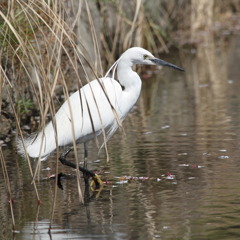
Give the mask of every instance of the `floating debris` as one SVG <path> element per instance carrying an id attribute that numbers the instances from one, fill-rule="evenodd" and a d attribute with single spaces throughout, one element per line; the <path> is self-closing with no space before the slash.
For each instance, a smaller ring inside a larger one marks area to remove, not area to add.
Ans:
<path id="1" fill-rule="evenodd" d="M 194 169 L 198 168 L 201 169 L 199 168 L 203 168 L 205 167 L 201 165 L 191 164 L 193 165 L 187 164 L 180 164 L 177 166 L 182 167 L 189 167 Z"/>
<path id="2" fill-rule="evenodd" d="M 49 167 L 46 168 L 41 170 L 44 171 L 50 171 L 52 169 Z"/>
<path id="3" fill-rule="evenodd" d="M 109 185 L 110 185 L 110 181 L 106 180 L 104 183 L 104 184 Z"/>
<path id="4" fill-rule="evenodd" d="M 230 157 L 226 155 L 222 155 L 222 156 L 217 157 L 220 159 L 229 159 Z"/>
<path id="5" fill-rule="evenodd" d="M 208 155 L 206 156 L 210 156 L 212 155 L 208 152 L 206 152 L 201 155 L 205 156 Z"/>
<path id="6" fill-rule="evenodd" d="M 139 176 L 124 176 L 118 177 L 120 176 L 115 176 L 114 179 L 107 180 L 103 178 L 105 177 L 103 176 L 100 177 L 104 179 L 103 181 L 104 185 L 115 188 L 116 187 L 119 185 L 122 185 L 138 181 L 143 182 L 150 181 L 161 182 L 165 180 L 175 180 L 175 175 L 169 172 L 165 173 L 167 174 L 162 174 L 161 177 L 157 177 Z M 57 177 L 59 182 L 62 178 L 67 179 L 72 179 L 76 178 L 76 175 L 69 174 L 59 173 Z M 56 175 L 54 174 L 50 174 L 50 173 L 42 180 L 49 180 L 56 179 Z M 175 181 L 171 183 L 173 184 L 177 184 L 177 182 Z M 111 172 L 104 172 L 105 174 Z M 47 170 L 49 169 L 45 169 L 43 170 Z"/>
<path id="7" fill-rule="evenodd" d="M 175 179 L 175 175 L 174 175 L 169 172 L 168 172 L 165 174 L 161 175 L 161 179 L 160 177 L 154 178 L 156 177 L 150 177 L 142 176 L 138 177 L 130 176 L 114 177 L 119 180 L 115 183 L 119 184 L 123 184 L 130 183 L 132 181 L 144 181 L 153 180 L 159 182 L 160 182 L 164 180 L 171 180 Z"/>
<path id="8" fill-rule="evenodd" d="M 170 128 L 170 125 L 165 125 L 160 128 L 164 129 Z"/>
<path id="9" fill-rule="evenodd" d="M 189 164 L 179 164 L 180 167 L 189 167 Z"/>
<path id="10" fill-rule="evenodd" d="M 128 180 L 123 180 L 116 182 L 116 184 L 127 184 L 128 182 Z"/>
<path id="11" fill-rule="evenodd" d="M 185 152 L 184 152 L 182 153 L 178 153 L 179 156 L 185 156 L 189 154 Z"/>
<path id="12" fill-rule="evenodd" d="M 170 228 L 169 226 L 163 226 L 163 230 L 166 230 Z"/>
<path id="13" fill-rule="evenodd" d="M 55 179 L 56 177 L 56 175 L 54 174 L 51 174 L 47 175 L 48 176 L 42 179 L 44 180 L 51 179 Z"/>
<path id="14" fill-rule="evenodd" d="M 150 131 L 142 133 L 145 135 L 152 134 L 152 132 Z"/>
<path id="15" fill-rule="evenodd" d="M 94 161 L 94 163 L 98 163 L 102 161 L 98 159 Z"/>
<path id="16" fill-rule="evenodd" d="M 175 175 L 172 175 L 169 171 L 166 175 L 165 179 L 170 180 L 171 180 L 175 179 Z"/>
<path id="17" fill-rule="evenodd" d="M 166 176 L 167 181 L 168 180 L 172 180 L 175 179 L 175 176 L 173 175 L 168 175 L 170 176 Z"/>
<path id="18" fill-rule="evenodd" d="M 148 177 L 139 177 L 139 180 L 147 180 L 151 178 Z"/>

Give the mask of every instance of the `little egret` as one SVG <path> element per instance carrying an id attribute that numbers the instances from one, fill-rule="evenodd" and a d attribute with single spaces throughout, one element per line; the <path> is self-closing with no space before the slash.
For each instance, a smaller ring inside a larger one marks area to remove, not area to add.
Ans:
<path id="1" fill-rule="evenodd" d="M 20 139 L 18 142 L 19 153 L 26 154 L 33 158 L 39 158 L 43 160 L 47 158 L 56 148 L 56 143 L 60 146 L 72 145 L 74 139 L 79 143 L 84 143 L 84 148 L 85 152 L 84 157 L 87 157 L 87 146 L 88 142 L 96 137 L 105 134 L 105 142 L 111 137 L 135 104 L 140 94 L 142 82 L 138 74 L 132 70 L 132 66 L 136 64 L 153 65 L 159 65 L 173 68 L 180 71 L 184 71 L 182 68 L 162 60 L 155 57 L 148 51 L 139 47 L 134 47 L 125 51 L 110 69 L 113 69 L 113 77 L 106 76 L 92 81 L 70 96 L 60 108 L 55 115 L 54 120 L 48 123 L 45 128 L 38 133 L 28 138 L 24 139 L 24 144 Z M 59 159 L 62 163 L 71 167 L 76 168 L 76 164 L 66 161 L 65 157 L 72 150 L 71 149 L 63 153 Z M 95 177 L 94 173 L 79 166 L 79 170 L 91 177 Z M 114 79 L 115 68 L 117 71 L 117 80 Z"/>

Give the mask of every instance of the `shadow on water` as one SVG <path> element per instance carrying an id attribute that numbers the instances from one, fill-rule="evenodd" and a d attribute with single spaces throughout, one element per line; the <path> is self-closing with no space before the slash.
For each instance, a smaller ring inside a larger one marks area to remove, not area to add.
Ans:
<path id="1" fill-rule="evenodd" d="M 143 90 L 137 105 L 124 123 L 125 134 L 119 132 L 115 134 L 108 145 L 111 161 L 106 164 L 103 152 L 98 159 L 95 145 L 90 145 L 89 167 L 101 170 L 103 178 L 107 183 L 98 197 L 93 196 L 85 205 L 79 203 L 75 178 L 63 180 L 63 190 L 58 190 L 54 222 L 50 236 L 48 231 L 54 193 L 54 181 L 42 180 L 37 184 L 42 203 L 38 208 L 26 161 L 17 156 L 11 147 L 3 147 L 3 152 L 7 163 L 13 196 L 16 227 L 19 232 L 12 236 L 11 229 L 11 219 L 4 181 L 0 175 L 0 235 L 1 239 L 137 239 L 239 239 L 240 205 L 240 164 L 239 160 L 240 122 L 239 67 L 240 37 L 236 36 L 227 41 L 215 41 L 209 36 L 204 44 L 189 49 L 185 49 L 178 55 L 166 60 L 183 66 L 187 70 L 184 74 L 168 69 L 158 70 L 156 74 L 147 71 L 143 78 Z M 44 179 L 55 171 L 55 155 L 43 164 L 40 179 Z M 60 166 L 60 171 L 69 173 L 74 176 L 74 171 Z M 180 58 L 181 64 L 177 63 Z"/>

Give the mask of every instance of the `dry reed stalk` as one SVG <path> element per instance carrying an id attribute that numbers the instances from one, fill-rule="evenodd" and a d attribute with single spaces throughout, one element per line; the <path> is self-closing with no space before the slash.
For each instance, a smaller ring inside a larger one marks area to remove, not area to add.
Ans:
<path id="1" fill-rule="evenodd" d="M 2 169 L 3 176 L 4 178 L 6 189 L 8 195 L 10 208 L 12 223 L 12 227 L 13 231 L 17 230 L 15 228 L 16 224 L 15 223 L 15 219 L 13 209 L 13 201 L 11 191 L 11 187 L 8 174 L 6 163 L 4 157 L 1 146 L 0 149 L 0 158 Z"/>
<path id="2" fill-rule="evenodd" d="M 98 68 L 98 64 L 100 67 L 100 76 L 102 76 L 104 75 L 103 70 L 101 59 L 100 51 L 99 46 L 99 42 L 94 25 L 94 24 L 88 4 L 86 0 L 85 1 L 85 3 L 87 11 L 88 18 L 90 25 L 91 28 L 90 28 L 92 36 L 94 48 L 94 52 L 96 57 L 96 60 L 94 66 L 95 71 L 98 72 L 97 70 Z"/>
<path id="3" fill-rule="evenodd" d="M 11 97 L 10 92 L 7 86 L 4 88 L 6 88 L 9 100 L 10 100 L 11 107 L 15 117 L 17 128 L 17 129 L 19 132 L 21 138 L 23 138 L 23 134 L 21 129 L 19 119 L 17 115 L 16 111 L 14 107 L 14 104 Z M 32 181 L 35 191 L 38 202 L 39 203 L 40 203 L 40 199 L 36 184 L 34 180 L 33 179 L 33 183 Z M 30 173 L 33 178 L 33 171 L 32 169 L 30 160 L 28 156 L 26 156 L 27 160 Z"/>
<path id="4" fill-rule="evenodd" d="M 13 36 L 17 39 L 19 46 L 15 48 L 5 40 L 6 43 L 10 45 L 8 47 L 13 52 L 12 56 L 17 57 L 25 72 L 28 80 L 34 92 L 41 115 L 41 128 L 44 128 L 46 115 L 50 111 L 54 123 L 55 108 L 53 100 L 54 92 L 59 76 L 62 52 L 64 51 L 75 70 L 77 77 L 78 75 L 78 69 L 75 62 L 71 61 L 71 56 L 68 49 L 66 49 L 63 39 L 67 37 L 69 41 L 74 47 L 76 52 L 78 49 L 71 36 L 67 33 L 63 17 L 57 3 L 51 8 L 43 2 L 44 6 L 42 10 L 38 1 L 28 1 L 28 4 L 24 1 L 17 1 L 18 5 L 22 11 L 22 13 L 27 21 L 32 32 L 31 39 L 23 39 L 22 37 L 13 25 L 14 19 L 10 18 L 10 14 L 6 15 L 0 11 L 0 15 L 7 26 L 7 32 L 11 31 Z M 52 46 L 46 48 L 48 53 L 44 56 L 42 54 L 41 47 L 49 42 L 45 34 L 46 29 L 50 32 L 53 42 Z M 23 137 L 20 125 L 20 119 L 17 114 L 14 107 L 14 100 L 10 98 L 12 97 L 6 86 L 5 87 L 8 92 L 14 114 L 15 114 L 18 130 L 23 140 Z M 28 156 L 26 154 L 30 172 L 33 178 L 33 182 L 38 200 L 39 198 L 35 182 L 35 177 L 39 171 L 39 163 L 37 166 L 35 173 L 33 173 Z M 51 223 L 52 221 L 55 207 L 57 192 L 57 180 L 56 178 L 55 190 L 51 218 Z M 82 193 L 80 185 L 80 176 L 78 172 L 78 189 L 81 203 L 83 201 Z M 38 87 L 36 88 L 29 70 L 29 67 L 33 69 L 34 76 Z M 11 87 L 11 82 L 6 76 L 1 78 L 1 88 L 4 82 L 8 82 Z M 59 152 L 57 148 L 56 169 L 56 176 L 58 173 L 58 160 Z M 76 144 L 74 141 L 75 155 L 76 162 L 78 163 L 76 149 Z M 7 75 L 1 65 L 1 76 Z M 44 57 L 49 64 L 46 68 Z M 68 93 L 67 85 L 65 83 L 64 87 Z M 39 39 L 39 33 L 43 36 L 42 39 Z M 48 80 L 51 74 L 53 81 Z M 78 77 L 80 83 L 81 83 L 80 77 Z M 8 10 L 8 12 L 12 12 L 12 10 Z M 48 19 L 45 21 L 46 15 Z M 37 33 L 35 29 L 37 25 Z"/>
<path id="5" fill-rule="evenodd" d="M 11 22 L 11 21 L 7 18 L 13 14 L 10 14 L 4 15 L 4 14 L 1 10 L 0 12 L 0 16 L 3 18 L 6 31 L 6 32 L 2 34 L 6 35 L 4 37 L 3 43 L 8 44 L 9 44 L 10 47 L 12 51 L 12 55 L 17 57 L 20 58 L 18 52 L 20 48 L 21 48 L 23 55 L 26 55 L 27 51 L 27 50 L 24 44 L 24 41 L 20 35 L 16 30 Z M 0 78 L 4 85 L 4 90 L 6 90 L 8 98 L 9 99 L 12 110 L 16 119 L 16 124 L 21 136 L 22 136 L 22 134 L 19 123 L 19 119 L 15 110 L 14 105 L 14 101 L 10 92 L 9 87 L 12 91 L 13 87 L 13 86 L 5 71 L 1 65 L 1 75 L 4 77 Z M 10 36 L 11 38 L 9 39 L 7 38 L 7 34 L 9 34 L 10 30 L 12 33 L 17 40 L 19 44 L 20 45 L 16 48 L 8 41 L 14 36 Z M 36 185 L 34 182 L 34 187 L 38 201 L 39 201 L 39 197 Z M 29 158 L 27 158 L 30 172 L 32 176 L 32 169 L 30 163 Z M 12 12 L 13 11 L 9 10 L 8 13 Z M 3 49 L 1 55 L 2 56 L 3 54 Z"/>
<path id="6" fill-rule="evenodd" d="M 74 49 L 75 48 L 77 51 L 76 46 L 73 41 L 71 43 Z M 83 67 L 83 63 L 81 62 L 80 55 L 77 56 L 77 57 L 80 62 L 82 65 Z M 80 81 L 80 87 L 82 84 L 80 78 L 78 78 Z M 64 49 L 65 53 L 68 54 L 66 50 Z M 84 57 L 85 61 L 86 60 L 84 56 L 81 57 Z M 86 79 L 89 81 L 90 81 L 88 78 Z M 71 61 L 70 55 L 69 58 Z M 86 77 L 87 75 L 85 71 Z M 65 48 L 63 46 L 61 47 Z M 90 16 L 89 18 L 91 19 Z M 84 71 L 84 66 L 83 69 Z M 57 22 L 56 20 L 55 22 Z M 72 65 L 74 65 L 73 63 Z M 93 35 L 94 37 L 94 34 Z"/>
<path id="7" fill-rule="evenodd" d="M 125 37 L 125 39 L 123 43 L 123 48 L 126 49 L 132 46 L 133 40 L 133 33 L 136 27 L 137 20 L 139 16 L 140 8 L 141 8 L 142 0 L 136 0 L 136 4 L 134 17 L 131 23 L 131 27 L 129 31 Z"/>

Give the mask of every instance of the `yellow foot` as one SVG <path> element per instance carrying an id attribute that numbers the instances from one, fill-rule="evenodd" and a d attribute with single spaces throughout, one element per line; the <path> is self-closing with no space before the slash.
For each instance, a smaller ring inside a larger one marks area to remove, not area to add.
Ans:
<path id="1" fill-rule="evenodd" d="M 94 177 L 92 177 L 92 182 L 91 180 L 90 186 L 92 191 L 95 191 L 99 189 L 102 189 L 103 183 L 99 176 L 98 176 L 96 173 Z"/>

